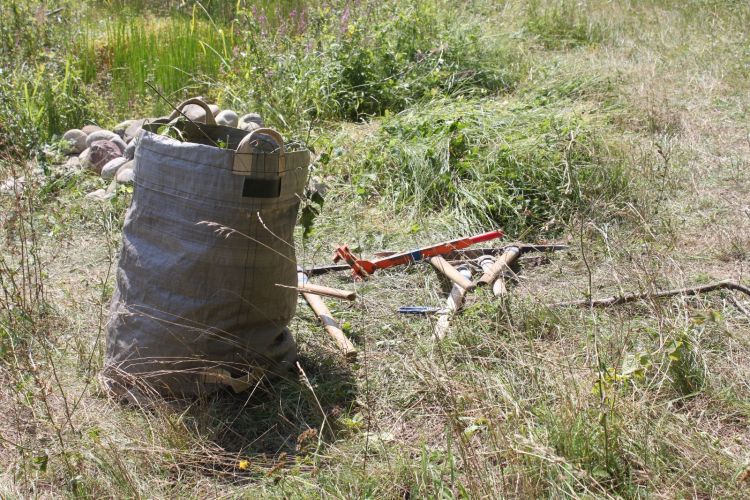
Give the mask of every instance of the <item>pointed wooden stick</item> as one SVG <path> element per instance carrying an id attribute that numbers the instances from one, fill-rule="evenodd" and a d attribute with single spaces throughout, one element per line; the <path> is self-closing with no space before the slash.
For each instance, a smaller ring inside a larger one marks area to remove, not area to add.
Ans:
<path id="1" fill-rule="evenodd" d="M 438 317 L 434 331 L 434 337 L 438 340 L 442 340 L 448 334 L 450 327 L 450 322 L 454 314 L 459 311 L 463 304 L 465 295 L 468 291 L 457 284 L 454 284 L 446 302 L 446 307 L 437 313 Z M 469 281 L 471 278 L 471 269 L 467 266 L 461 266 L 456 270 Z"/>
<path id="2" fill-rule="evenodd" d="M 354 359 L 357 355 L 357 350 L 341 329 L 336 321 L 333 317 L 331 312 L 321 297 L 312 293 L 302 292 L 303 296 L 323 325 L 326 331 L 334 341 L 347 359 Z M 298 282 L 300 286 L 305 286 L 307 281 L 307 277 L 303 272 L 298 272 Z"/>
<path id="3" fill-rule="evenodd" d="M 307 293 L 352 301 L 356 299 L 356 291 L 345 290 L 319 285 L 308 283 L 307 282 L 303 285 L 298 285 L 297 289 L 301 293 Z"/>
<path id="4" fill-rule="evenodd" d="M 475 285 L 478 286 L 493 284 L 500 278 L 501 274 L 513 264 L 520 254 L 520 248 L 511 246 L 512 247 L 506 247 L 505 252 L 498 257 L 493 264 L 485 269 L 483 275 L 476 281 Z M 497 295 L 501 295 L 504 287 L 499 286 Z"/>
<path id="5" fill-rule="evenodd" d="M 441 256 L 435 256 L 429 259 L 429 262 L 437 271 L 445 276 L 455 284 L 468 291 L 472 290 L 475 286 L 473 283 Z"/>

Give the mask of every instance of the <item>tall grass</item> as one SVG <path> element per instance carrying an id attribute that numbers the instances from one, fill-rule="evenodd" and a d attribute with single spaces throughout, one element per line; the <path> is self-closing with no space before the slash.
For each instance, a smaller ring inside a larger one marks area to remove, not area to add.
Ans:
<path id="1" fill-rule="evenodd" d="M 606 126 L 586 110 L 586 106 L 561 99 L 550 105 L 538 105 L 522 99 L 501 101 L 461 99 L 457 100 L 435 100 L 384 119 L 377 133 L 364 137 L 360 143 L 343 145 L 344 155 L 334 155 L 333 151 L 342 146 L 334 142 L 322 156 L 323 172 L 341 176 L 351 182 L 360 197 L 387 205 L 389 211 L 411 217 L 448 211 L 460 227 L 486 228 L 500 225 L 512 234 L 520 234 L 525 231 L 563 227 L 569 219 L 593 199 L 600 197 L 615 202 L 625 203 L 631 185 L 606 133 Z"/>
<path id="2" fill-rule="evenodd" d="M 105 78 L 116 103 L 129 104 L 152 93 L 145 82 L 150 81 L 167 94 L 183 97 L 189 94 L 196 95 L 208 89 L 199 83 L 207 78 L 216 79 L 229 69 L 229 62 L 235 42 L 232 28 L 223 28 L 203 19 L 202 14 L 196 8 L 192 19 L 174 18 L 146 18 L 142 17 L 118 18 L 106 23 L 101 38 L 95 27 L 83 35 L 81 53 L 78 61 L 85 83 L 96 83 Z M 156 109 L 165 110 L 165 103 Z"/>
<path id="3" fill-rule="evenodd" d="M 593 20 L 592 11 L 595 7 L 591 2 L 581 2 L 570 0 L 557 0 L 550 2 L 541 2 L 537 0 L 528 2 L 524 28 L 547 49 L 562 49 L 602 42 L 604 35 L 604 30 Z"/>
<path id="4" fill-rule="evenodd" d="M 220 98 L 235 108 L 263 110 L 271 121 L 284 130 L 306 130 L 311 124 L 340 119 L 358 121 L 391 112 L 398 112 L 412 105 L 442 96 L 464 94 L 490 95 L 511 90 L 519 80 L 523 64 L 515 47 L 504 38 L 489 38 L 483 35 L 481 20 L 469 14 L 457 19 L 442 2 L 421 1 L 409 3 L 390 1 L 381 4 L 363 3 L 359 4 L 339 1 L 293 11 L 275 27 L 269 25 L 262 10 L 253 9 L 240 12 L 238 25 L 244 38 L 232 65 L 234 69 L 222 83 Z"/>
<path id="5" fill-rule="evenodd" d="M 71 128 L 79 128 L 89 121 L 95 120 L 102 115 L 102 111 L 96 107 L 97 100 L 82 82 L 75 68 L 68 60 L 61 63 L 57 61 L 43 62 L 34 65 L 17 67 L 12 69 L 0 79 L 0 143 L 4 142 L 27 151 L 38 148 L 43 144 L 53 140 L 53 136 Z"/>

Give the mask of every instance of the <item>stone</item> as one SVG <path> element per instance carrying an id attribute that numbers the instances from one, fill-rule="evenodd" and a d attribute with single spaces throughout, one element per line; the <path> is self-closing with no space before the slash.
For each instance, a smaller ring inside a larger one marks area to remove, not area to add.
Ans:
<path id="1" fill-rule="evenodd" d="M 116 180 L 116 179 L 113 178 L 110 183 L 106 189 L 106 193 L 108 194 L 117 192 L 117 188 L 118 184 Z"/>
<path id="2" fill-rule="evenodd" d="M 223 125 L 236 128 L 238 125 L 239 117 L 234 111 L 230 110 L 223 110 L 216 115 L 216 123 L 219 125 Z"/>
<path id="3" fill-rule="evenodd" d="M 121 122 L 115 126 L 112 130 L 113 132 L 119 136 L 124 139 L 125 132 L 132 124 L 135 120 L 130 119 L 132 120 L 126 120 Z"/>
<path id="4" fill-rule="evenodd" d="M 78 170 L 82 168 L 82 164 L 81 160 L 79 156 L 73 156 L 68 158 L 63 166 L 64 170 Z"/>
<path id="5" fill-rule="evenodd" d="M 186 116 L 191 120 L 195 121 L 204 122 L 205 118 L 205 110 L 201 106 L 194 104 L 189 104 L 182 109 L 182 113 Z"/>
<path id="6" fill-rule="evenodd" d="M 151 119 L 144 119 L 132 120 L 130 126 L 125 130 L 123 138 L 128 144 L 135 137 L 142 128 L 142 126 L 148 121 L 154 121 L 155 118 Z"/>
<path id="7" fill-rule="evenodd" d="M 125 148 L 126 149 L 127 145 L 123 139 L 120 136 L 116 135 L 110 139 L 109 140 L 117 145 L 120 149 L 121 153 L 124 153 Z"/>
<path id="8" fill-rule="evenodd" d="M 238 128 L 239 128 L 246 131 L 252 131 L 260 128 L 262 127 L 258 124 L 254 122 L 250 121 L 251 122 L 240 123 Z"/>
<path id="9" fill-rule="evenodd" d="M 128 160 L 132 160 L 134 157 L 136 146 L 137 146 L 136 141 L 131 140 L 127 145 L 124 151 L 123 152 L 123 156 Z"/>
<path id="10" fill-rule="evenodd" d="M 116 176 L 116 181 L 121 184 L 133 184 L 135 175 L 134 173 L 134 169 L 131 161 L 121 167 Z"/>
<path id="11" fill-rule="evenodd" d="M 116 134 L 110 131 L 106 130 L 99 130 L 88 135 L 86 143 L 89 148 L 94 142 L 102 140 L 110 140 L 114 137 L 116 137 Z"/>
<path id="12" fill-rule="evenodd" d="M 263 127 L 264 123 L 262 117 L 257 113 L 250 113 L 243 116 L 239 121 L 239 128 L 244 130 L 251 131 L 255 129 Z M 253 125 L 249 125 L 252 123 Z"/>
<path id="13" fill-rule="evenodd" d="M 114 197 L 116 195 L 113 193 L 109 193 L 104 189 L 99 189 L 89 193 L 85 197 L 85 199 L 93 200 L 98 201 L 106 201 Z"/>
<path id="14" fill-rule="evenodd" d="M 219 106 L 214 104 L 209 104 L 208 106 L 212 113 L 215 118 L 218 114 L 219 114 L 220 110 Z"/>
<path id="15" fill-rule="evenodd" d="M 111 160 L 106 164 L 102 168 L 100 176 L 105 180 L 114 179 L 118 171 L 124 164 L 128 162 L 128 159 L 123 157 L 119 157 Z"/>
<path id="16" fill-rule="evenodd" d="M 89 157 L 91 152 L 90 148 L 87 148 L 78 156 L 79 160 L 80 166 L 88 170 L 90 162 Z"/>
<path id="17" fill-rule="evenodd" d="M 25 176 L 20 177 L 16 178 L 11 177 L 1 183 L 0 184 L 0 193 L 7 194 L 14 194 L 17 192 L 22 192 L 26 181 Z"/>
<path id="18" fill-rule="evenodd" d="M 102 128 L 98 126 L 94 125 L 87 125 L 81 128 L 81 130 L 88 135 L 89 135 L 95 132 L 102 130 Z"/>
<path id="19" fill-rule="evenodd" d="M 114 159 L 122 156 L 122 153 L 117 145 L 111 141 L 107 140 L 101 140 L 93 142 L 88 150 L 88 154 L 85 160 L 82 157 L 82 163 L 84 167 L 100 175 L 103 167 L 110 161 Z"/>
<path id="20" fill-rule="evenodd" d="M 237 127 L 243 130 L 250 131 L 263 127 L 264 125 L 263 121 L 259 114 L 255 113 L 245 114 L 242 118 L 241 116 Z"/>
<path id="21" fill-rule="evenodd" d="M 66 132 L 63 136 L 63 140 L 67 141 L 70 145 L 69 153 L 74 154 L 79 154 L 86 149 L 87 145 L 86 143 L 87 135 L 86 133 L 79 129 L 71 129 Z"/>

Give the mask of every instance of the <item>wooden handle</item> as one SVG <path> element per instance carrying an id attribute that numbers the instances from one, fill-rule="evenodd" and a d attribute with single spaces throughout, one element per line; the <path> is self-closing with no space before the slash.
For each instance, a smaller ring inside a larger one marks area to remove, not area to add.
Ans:
<path id="1" fill-rule="evenodd" d="M 448 333 L 450 329 L 450 323 L 452 316 L 458 312 L 462 307 L 467 290 L 455 283 L 446 301 L 445 308 L 438 313 L 438 319 L 435 325 L 434 332 L 434 337 L 438 340 L 442 340 Z M 471 275 L 471 270 L 467 267 L 462 267 L 456 270 L 466 279 L 470 281 Z"/>
<path id="2" fill-rule="evenodd" d="M 271 137 L 276 143 L 278 147 L 279 156 L 284 156 L 285 152 L 284 147 L 284 140 L 280 133 L 270 128 L 259 128 L 252 131 L 241 140 L 237 147 L 236 152 L 242 154 L 246 154 L 251 152 L 251 141 L 258 135 L 266 135 Z"/>
<path id="3" fill-rule="evenodd" d="M 455 284 L 468 291 L 474 289 L 476 285 L 469 279 L 464 276 L 441 256 L 436 256 L 429 259 L 430 264 L 439 272 L 443 274 Z"/>
<path id="4" fill-rule="evenodd" d="M 319 285 L 308 283 L 303 284 L 305 285 L 298 285 L 298 291 L 301 293 L 308 293 L 351 301 L 356 299 L 356 292 L 354 291 L 345 290 Z"/>
<path id="5" fill-rule="evenodd" d="M 334 341 L 343 353 L 347 359 L 352 359 L 356 357 L 357 353 L 356 349 L 349 339 L 345 335 L 336 322 L 328 308 L 320 296 L 310 293 L 303 293 L 303 296 L 322 323 L 325 329 L 329 335 Z"/>
<path id="6" fill-rule="evenodd" d="M 483 274 L 474 285 L 479 286 L 492 284 L 495 282 L 505 269 L 510 267 L 520 254 L 520 249 L 517 247 L 507 247 L 505 251 L 489 268 L 485 269 Z"/>
<path id="7" fill-rule="evenodd" d="M 186 100 L 179 104 L 175 110 L 170 114 L 168 121 L 170 121 L 180 116 L 180 114 L 183 110 L 185 106 L 192 104 L 197 105 L 202 108 L 205 112 L 204 123 L 210 125 L 216 125 L 215 119 L 211 110 L 206 102 L 199 98 L 191 98 Z"/>

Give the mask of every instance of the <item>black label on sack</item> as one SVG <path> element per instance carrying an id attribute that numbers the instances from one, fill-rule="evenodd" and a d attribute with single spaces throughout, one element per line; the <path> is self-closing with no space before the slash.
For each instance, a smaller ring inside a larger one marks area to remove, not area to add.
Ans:
<path id="1" fill-rule="evenodd" d="M 281 188 L 281 178 L 271 179 L 262 179 L 249 177 L 245 177 L 243 185 L 242 196 L 245 197 L 268 198 L 275 198 L 280 196 Z"/>

